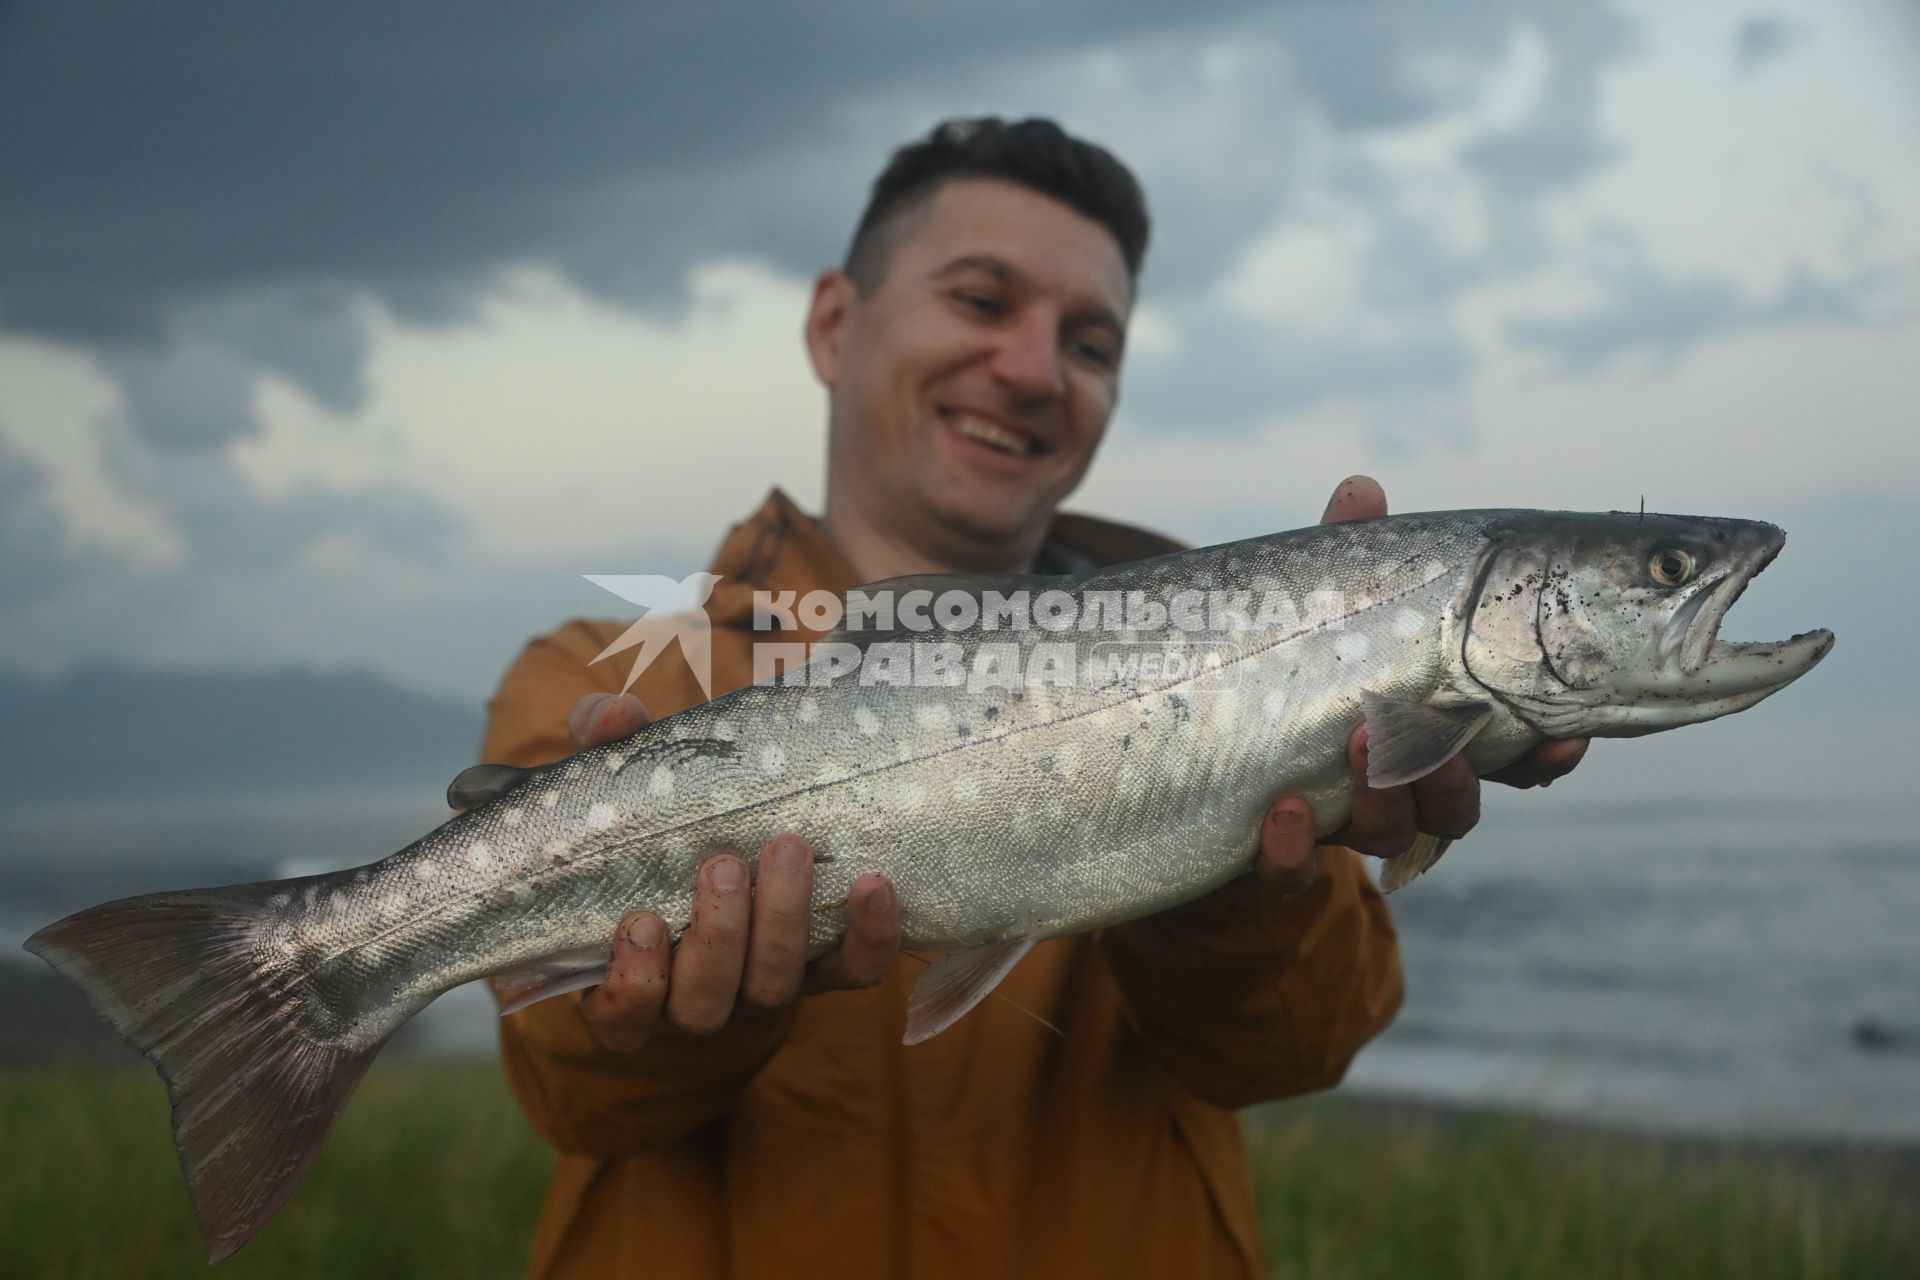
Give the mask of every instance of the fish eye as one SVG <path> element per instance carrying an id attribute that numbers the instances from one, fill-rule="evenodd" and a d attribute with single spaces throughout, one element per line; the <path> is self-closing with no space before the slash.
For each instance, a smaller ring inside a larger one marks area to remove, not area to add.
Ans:
<path id="1" fill-rule="evenodd" d="M 1650 574 L 1658 584 L 1668 587 L 1678 587 L 1694 576 L 1696 566 L 1694 558 L 1689 552 L 1679 548 L 1668 547 L 1655 550 L 1649 558 L 1648 567 Z"/>

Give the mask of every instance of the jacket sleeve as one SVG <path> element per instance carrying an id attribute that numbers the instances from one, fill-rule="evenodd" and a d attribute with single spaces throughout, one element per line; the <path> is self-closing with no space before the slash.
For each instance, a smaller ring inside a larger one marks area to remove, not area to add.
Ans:
<path id="1" fill-rule="evenodd" d="M 1395 932 L 1381 896 L 1351 849 L 1322 847 L 1314 883 L 1300 894 L 1284 894 L 1248 877 L 1182 907 L 1107 929 L 1099 945 L 1117 981 L 1129 1021 L 1147 1049 L 1187 1090 L 1216 1105 L 1232 1108 L 1336 1085 L 1359 1048 L 1388 1024 L 1402 1002 L 1403 986 Z"/>
<path id="2" fill-rule="evenodd" d="M 646 1047 L 636 1052 L 614 1052 L 599 1046 L 580 1011 L 578 994 L 543 1001 L 501 1020 L 502 1058 L 509 1084 L 535 1129 L 559 1151 L 606 1159 L 679 1138 L 719 1117 L 783 1040 L 792 1016 L 739 1013 L 717 1035 L 693 1037 L 663 1024 Z M 574 704 L 587 694 L 615 689 L 620 673 L 591 664 L 601 646 L 592 625 L 576 622 L 531 643 L 510 668 L 492 702 L 481 757 L 487 762 L 531 767 L 572 753 L 565 723 Z M 699 699 L 686 671 L 657 662 L 635 688 L 657 718 Z"/>

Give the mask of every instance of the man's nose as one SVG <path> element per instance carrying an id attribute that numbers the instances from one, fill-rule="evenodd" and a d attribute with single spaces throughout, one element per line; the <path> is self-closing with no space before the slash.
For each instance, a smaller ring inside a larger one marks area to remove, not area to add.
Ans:
<path id="1" fill-rule="evenodd" d="M 1059 395 L 1064 391 L 1064 371 L 1055 327 L 1050 318 L 1036 315 L 1004 330 L 994 366 L 996 375 L 1021 402 L 1043 401 Z"/>

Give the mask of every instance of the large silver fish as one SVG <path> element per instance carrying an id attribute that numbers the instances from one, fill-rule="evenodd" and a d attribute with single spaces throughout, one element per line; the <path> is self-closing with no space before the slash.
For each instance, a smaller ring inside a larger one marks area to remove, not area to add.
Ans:
<path id="1" fill-rule="evenodd" d="M 84 911 L 38 932 L 26 945 L 66 974 L 158 1068 L 171 1093 L 176 1143 L 212 1259 L 224 1258 L 261 1230 L 295 1190 L 370 1060 L 397 1027 L 450 987 L 495 974 L 514 1006 L 587 985 L 603 974 L 616 922 L 644 906 L 681 931 L 690 919 L 695 866 L 714 847 L 754 850 L 776 831 L 804 832 L 817 847 L 815 954 L 837 941 L 850 882 L 877 870 L 896 885 L 907 946 L 950 951 L 924 974 L 911 999 L 909 1041 L 935 1034 L 974 1006 L 1036 941 L 1165 910 L 1246 872 L 1267 800 L 1284 791 L 1310 798 L 1323 836 L 1346 822 L 1351 794 L 1344 743 L 1363 715 L 1370 730 L 1370 782 L 1379 787 L 1418 778 L 1464 748 L 1479 773 L 1502 768 L 1545 737 L 1640 735 L 1746 709 L 1811 669 L 1833 644 L 1824 630 L 1779 643 L 1730 644 L 1716 638 L 1723 614 L 1784 543 L 1776 527 L 1728 519 L 1497 511 L 1413 515 L 1288 532 L 1063 578 L 901 580 L 885 586 L 938 593 L 934 617 L 961 629 L 911 630 L 925 610 L 903 610 L 892 629 L 846 634 L 804 671 L 732 693 L 648 726 L 633 736 L 530 771 L 484 765 L 457 778 L 449 803 L 472 806 L 405 850 L 364 868 L 291 880 L 137 897 Z M 1383 872 L 1392 888 L 1429 866 L 1444 846 L 1425 838 Z"/>

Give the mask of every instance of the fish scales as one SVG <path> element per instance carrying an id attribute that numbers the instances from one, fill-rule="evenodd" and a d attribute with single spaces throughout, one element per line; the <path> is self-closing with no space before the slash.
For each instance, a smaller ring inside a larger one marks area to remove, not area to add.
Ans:
<path id="1" fill-rule="evenodd" d="M 1811 668 L 1832 643 L 1824 631 L 1772 645 L 1719 642 L 1718 620 L 1783 541 L 1772 525 L 1709 518 L 1483 511 L 1428 514 L 1317 527 L 1062 578 L 909 580 L 895 589 L 1022 592 L 1071 604 L 1069 625 L 994 626 L 986 613 L 966 629 L 848 635 L 864 665 L 828 680 L 818 667 L 734 692 L 552 765 L 481 778 L 482 802 L 373 866 L 272 884 L 159 895 L 95 908 L 45 929 L 28 944 L 66 973 L 161 1067 L 176 1101 L 176 1139 L 212 1255 L 223 1256 L 252 1236 L 290 1195 L 366 1063 L 394 1029 L 447 988 L 494 974 L 522 999 L 577 988 L 601 974 L 618 920 L 646 907 L 677 937 L 691 921 L 696 867 L 715 848 L 753 851 L 782 830 L 806 834 L 818 853 L 811 951 L 832 947 L 844 929 L 848 888 L 864 873 L 883 872 L 897 889 L 906 946 L 950 952 L 921 981 L 958 979 L 966 999 L 910 1008 L 909 1037 L 931 1035 L 985 996 L 995 978 L 970 976 L 980 955 L 1147 915 L 1202 894 L 1247 871 L 1268 802 L 1282 792 L 1308 798 L 1323 837 L 1346 823 L 1353 795 L 1345 742 L 1364 715 L 1375 785 L 1420 776 L 1463 749 L 1478 772 L 1498 770 L 1545 737 L 1645 733 L 1745 709 Z M 870 679 L 889 645 L 939 643 L 963 674 L 995 655 L 1012 663 L 1010 680 L 944 685 Z M 1429 867 L 1445 845 L 1423 839 L 1382 876 L 1389 888 Z M 257 1088 L 296 1121 L 259 1133 Z M 1069 679 L 1033 679 L 1032 663 L 1066 649 Z M 1134 599 L 1163 606 L 1157 620 L 1129 612 Z"/>

